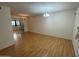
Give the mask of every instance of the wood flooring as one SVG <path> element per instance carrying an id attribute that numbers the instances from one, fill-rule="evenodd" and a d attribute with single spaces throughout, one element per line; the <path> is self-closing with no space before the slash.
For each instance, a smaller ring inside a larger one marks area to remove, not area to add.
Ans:
<path id="1" fill-rule="evenodd" d="M 1 52 L 0 50 L 0 56 L 14 56 L 19 57 L 17 56 L 22 57 L 74 57 L 75 55 L 73 47 L 72 42 L 71 40 L 61 38 L 53 37 L 45 35 L 43 35 L 35 33 L 30 32 L 24 33 L 16 32 L 15 35 L 15 39 L 14 37 L 15 43 L 15 45 L 14 45 L 2 50 Z"/>

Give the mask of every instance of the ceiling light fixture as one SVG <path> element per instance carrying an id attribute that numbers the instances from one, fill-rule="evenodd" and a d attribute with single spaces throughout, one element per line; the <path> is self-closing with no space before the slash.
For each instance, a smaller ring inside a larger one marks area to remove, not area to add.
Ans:
<path id="1" fill-rule="evenodd" d="M 42 15 L 44 16 L 51 16 L 47 13 L 46 13 L 44 14 Z"/>
<path id="2" fill-rule="evenodd" d="M 51 16 L 49 15 L 51 14 L 47 13 L 47 9 L 46 8 L 46 12 L 42 15 L 46 17 Z"/>

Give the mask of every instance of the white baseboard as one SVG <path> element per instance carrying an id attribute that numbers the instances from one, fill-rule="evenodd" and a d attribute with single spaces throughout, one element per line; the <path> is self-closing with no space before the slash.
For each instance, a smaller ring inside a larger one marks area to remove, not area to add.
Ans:
<path id="1" fill-rule="evenodd" d="M 0 50 L 2 50 L 15 44 L 15 42 L 10 42 L 8 43 L 4 44 L 6 43 L 0 44 Z"/>
<path id="2" fill-rule="evenodd" d="M 41 34 L 49 36 L 61 38 L 65 39 L 72 40 L 72 39 L 61 37 L 59 37 L 55 35 L 51 35 L 38 32 L 29 31 L 27 32 L 31 32 Z"/>

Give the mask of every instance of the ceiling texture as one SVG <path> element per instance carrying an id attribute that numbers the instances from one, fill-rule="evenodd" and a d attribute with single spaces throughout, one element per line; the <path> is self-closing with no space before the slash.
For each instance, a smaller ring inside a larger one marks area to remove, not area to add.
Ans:
<path id="1" fill-rule="evenodd" d="M 0 2 L 0 5 L 7 6 L 11 8 L 11 13 L 15 15 L 19 14 L 19 15 L 23 14 L 32 15 L 39 15 L 45 13 L 47 10 L 48 13 L 52 13 L 61 11 L 68 10 L 77 9 L 78 5 L 79 7 L 79 2 Z"/>

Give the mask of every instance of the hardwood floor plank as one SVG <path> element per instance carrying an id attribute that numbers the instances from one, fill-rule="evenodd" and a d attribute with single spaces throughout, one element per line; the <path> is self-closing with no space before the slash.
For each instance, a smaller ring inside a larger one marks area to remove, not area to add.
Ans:
<path id="1" fill-rule="evenodd" d="M 1 51 L 0 50 L 0 55 L 16 56 L 24 56 L 29 57 L 27 56 L 32 57 L 36 57 L 34 56 L 41 57 L 47 57 L 45 56 L 51 57 L 49 56 L 54 57 L 74 57 L 75 55 L 73 47 L 72 42 L 71 40 L 61 38 L 53 37 L 45 35 L 35 33 L 29 32 L 25 33 L 21 33 L 21 35 L 20 35 L 19 31 L 18 33 L 16 33 L 18 38 L 16 40 L 16 44 L 12 46 Z"/>

